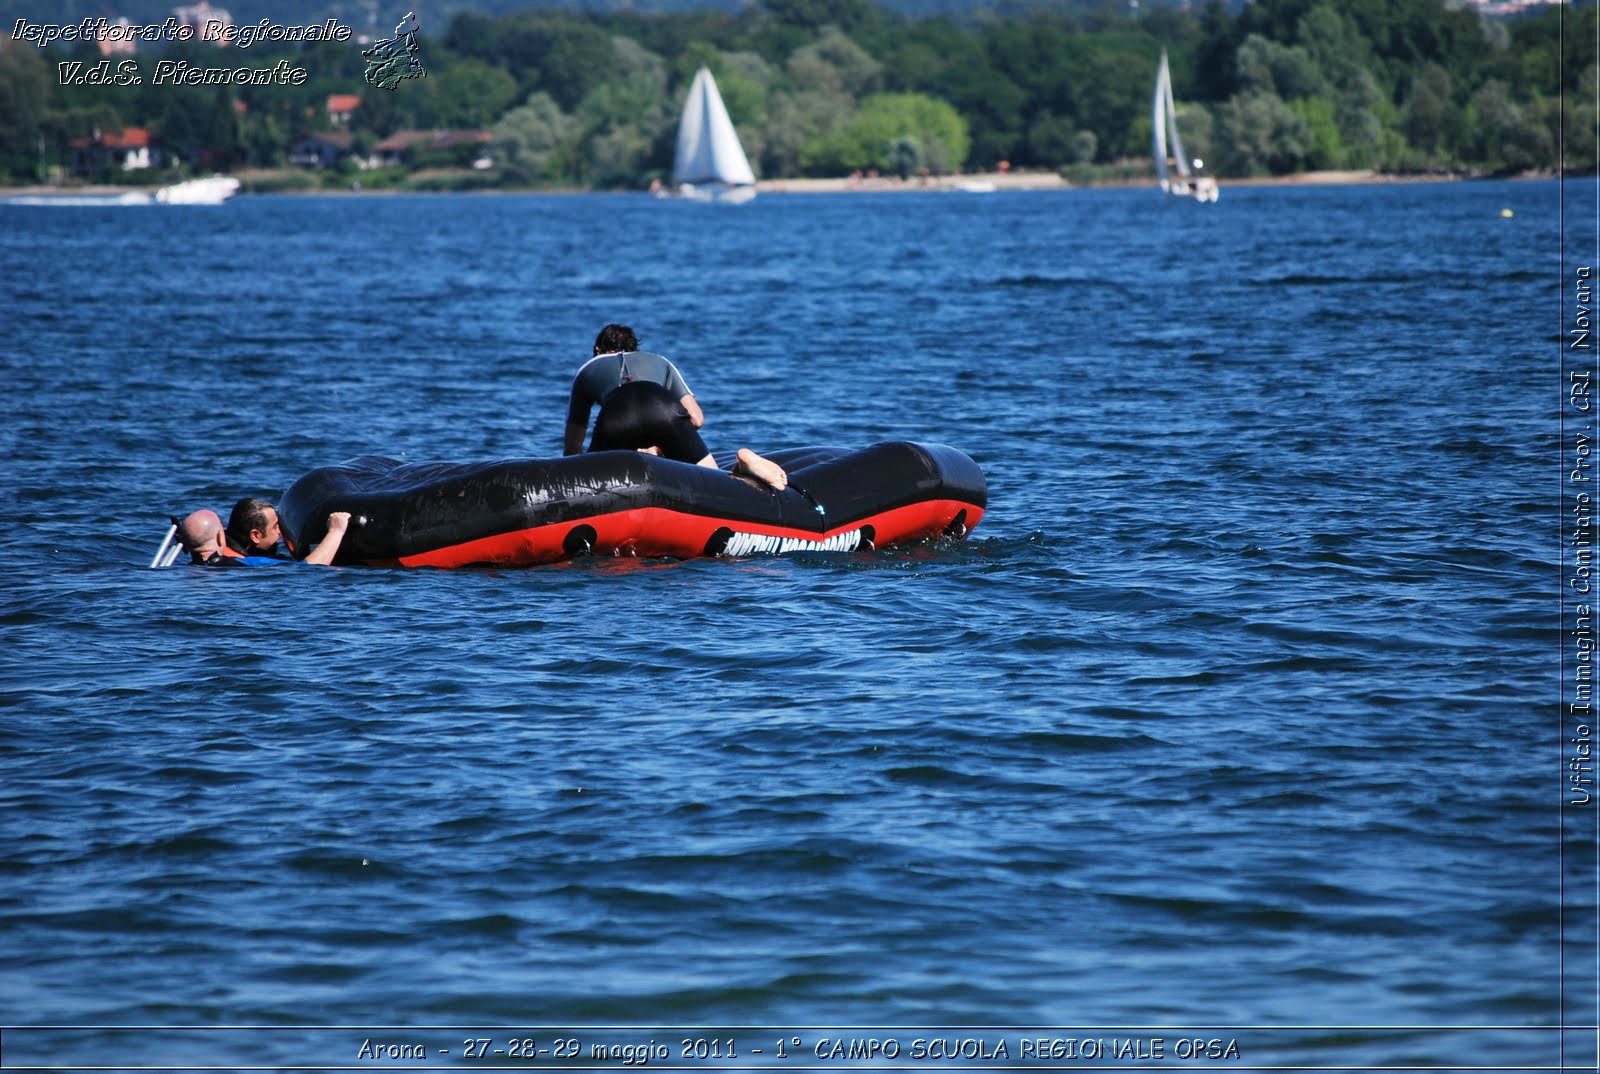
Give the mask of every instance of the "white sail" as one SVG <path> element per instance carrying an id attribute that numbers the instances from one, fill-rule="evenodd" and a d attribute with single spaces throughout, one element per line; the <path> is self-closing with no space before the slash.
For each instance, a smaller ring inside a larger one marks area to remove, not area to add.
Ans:
<path id="1" fill-rule="evenodd" d="M 1169 191 L 1168 168 L 1168 155 L 1166 131 L 1166 94 L 1170 88 L 1170 77 L 1166 53 L 1163 49 L 1154 92 L 1152 121 L 1153 141 L 1153 155 L 1160 189 L 1164 192 Z"/>
<path id="2" fill-rule="evenodd" d="M 1162 50 L 1153 100 L 1153 152 L 1159 187 L 1163 192 L 1183 196 L 1193 196 L 1198 201 L 1217 201 L 1218 189 L 1215 180 L 1208 175 L 1195 175 L 1201 163 L 1196 159 L 1193 169 L 1183 146 L 1178 128 L 1167 53 Z M 1177 177 L 1173 179 L 1169 174 L 1168 153 L 1169 143 Z"/>
<path id="3" fill-rule="evenodd" d="M 673 184 L 688 193 L 701 186 L 745 187 L 753 193 L 754 175 L 710 71 L 703 65 L 696 74 L 686 100 L 679 128 L 673 172 Z"/>
<path id="4" fill-rule="evenodd" d="M 1165 111 L 1169 138 L 1177 171 L 1185 181 L 1191 179 L 1191 171 L 1187 155 L 1183 146 L 1176 119 L 1176 109 L 1171 86 L 1170 73 L 1167 67 L 1165 52 L 1163 52 L 1164 96 Z"/>

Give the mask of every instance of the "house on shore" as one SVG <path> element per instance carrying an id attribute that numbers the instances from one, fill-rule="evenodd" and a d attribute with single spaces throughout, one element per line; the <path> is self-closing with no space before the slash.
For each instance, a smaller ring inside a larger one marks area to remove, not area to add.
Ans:
<path id="1" fill-rule="evenodd" d="M 314 132 L 304 135 L 289 146 L 288 160 L 290 164 L 302 167 L 323 169 L 335 167 L 344 158 L 353 153 L 353 139 L 350 132 L 349 131 Z"/>
<path id="2" fill-rule="evenodd" d="M 168 155 L 163 148 L 154 142 L 148 129 L 136 127 L 128 127 L 118 131 L 103 132 L 96 128 L 92 137 L 73 139 L 70 143 L 72 154 L 72 173 L 83 176 L 91 176 L 108 167 L 129 171 L 162 167 Z"/>
<path id="3" fill-rule="evenodd" d="M 359 94 L 331 94 L 326 97 L 325 107 L 329 121 L 336 129 L 348 127 L 354 112 L 361 106 L 361 98 Z"/>
<path id="4" fill-rule="evenodd" d="M 493 166 L 486 149 L 493 136 L 487 130 L 444 130 L 400 130 L 377 143 L 373 149 L 373 162 L 380 167 L 455 166 L 469 166 L 480 170 Z"/>

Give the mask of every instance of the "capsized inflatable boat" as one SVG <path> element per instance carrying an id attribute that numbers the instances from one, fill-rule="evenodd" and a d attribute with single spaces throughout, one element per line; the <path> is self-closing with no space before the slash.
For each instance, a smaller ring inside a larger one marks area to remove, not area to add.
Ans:
<path id="1" fill-rule="evenodd" d="M 278 513 L 288 544 L 300 558 L 322 539 L 330 511 L 349 511 L 353 517 L 335 563 L 442 567 L 539 564 L 585 554 L 684 557 L 883 548 L 942 536 L 963 536 L 979 523 L 986 508 L 986 482 L 980 469 L 966 454 L 944 445 L 885 442 L 858 451 L 811 447 L 765 453 L 788 471 L 790 487 L 780 492 L 752 479 L 634 451 L 595 452 L 554 459 L 523 459 L 476 463 L 406 463 L 373 455 L 313 471 L 294 482 L 279 501 Z"/>

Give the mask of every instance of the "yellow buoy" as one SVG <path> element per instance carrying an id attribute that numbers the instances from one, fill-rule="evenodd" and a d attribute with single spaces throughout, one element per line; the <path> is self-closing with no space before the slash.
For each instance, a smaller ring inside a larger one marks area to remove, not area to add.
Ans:
<path id="1" fill-rule="evenodd" d="M 1512 218 L 1514 214 L 1513 210 L 1509 208 L 1504 208 L 1500 211 L 1500 215 L 1504 218 Z"/>

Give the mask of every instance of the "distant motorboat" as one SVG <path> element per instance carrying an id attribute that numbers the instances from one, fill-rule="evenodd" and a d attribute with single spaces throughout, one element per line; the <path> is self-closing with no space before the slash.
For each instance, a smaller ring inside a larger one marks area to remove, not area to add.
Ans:
<path id="1" fill-rule="evenodd" d="M 241 182 L 237 179 L 226 175 L 191 179 L 159 188 L 155 194 L 155 201 L 165 204 L 221 204 L 238 191 Z"/>
<path id="2" fill-rule="evenodd" d="M 118 193 L 86 194 L 48 193 L 18 195 L 0 199 L 4 204 L 21 205 L 84 206 L 150 205 L 156 203 L 177 205 L 220 204 L 237 192 L 241 184 L 237 178 L 222 176 L 212 176 L 186 180 L 158 188 L 153 194 L 147 191 L 129 191 Z"/>
<path id="3" fill-rule="evenodd" d="M 152 195 L 146 192 L 130 191 L 116 194 L 39 194 L 15 195 L 0 199 L 0 203 L 11 205 L 50 206 L 63 207 L 67 206 L 98 207 L 129 205 L 152 205 Z"/>
<path id="4" fill-rule="evenodd" d="M 692 82 L 680 121 L 671 186 L 658 192 L 662 196 L 677 197 L 695 201 L 730 203 L 747 202 L 755 197 L 755 177 L 710 71 L 702 65 Z"/>
<path id="5" fill-rule="evenodd" d="M 1162 50 L 1153 100 L 1153 153 L 1159 186 L 1163 193 L 1177 196 L 1192 197 L 1198 202 L 1216 202 L 1219 191 L 1215 178 L 1202 173 L 1203 162 L 1197 159 L 1191 163 L 1184 150 L 1178 130 L 1167 53 Z M 1169 141 L 1173 156 L 1170 167 L 1177 175 L 1169 174 Z"/>

